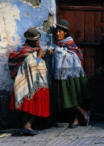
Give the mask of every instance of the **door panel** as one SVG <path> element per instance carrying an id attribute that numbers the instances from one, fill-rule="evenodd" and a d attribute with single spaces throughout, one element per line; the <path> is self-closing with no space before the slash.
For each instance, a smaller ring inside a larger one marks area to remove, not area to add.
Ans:
<path id="1" fill-rule="evenodd" d="M 71 6 L 71 1 L 69 5 L 67 0 L 67 4 L 62 3 L 58 5 L 57 20 L 61 19 L 62 18 L 67 19 L 70 25 L 70 33 L 79 47 L 81 47 L 82 50 L 84 54 L 84 67 L 87 74 L 90 78 L 95 72 L 96 68 L 96 59 L 94 58 L 97 58 L 96 49 L 100 49 L 100 42 L 102 39 L 102 33 L 104 36 L 104 6 L 103 8 L 99 2 L 99 4 L 97 3 L 93 5 L 93 3 L 88 5 L 77 5 L 77 1 L 75 6 L 73 3 Z"/>
<path id="2" fill-rule="evenodd" d="M 94 17 L 95 28 L 94 26 L 95 30 L 95 35 L 94 38 L 95 36 L 95 41 L 98 42 L 100 41 L 101 37 L 101 12 L 95 12 L 94 15 L 95 19 Z"/>
<path id="3" fill-rule="evenodd" d="M 94 35 L 95 37 L 94 30 L 94 12 L 85 12 L 84 19 L 85 17 L 84 22 L 85 27 L 84 32 L 85 37 L 84 41 L 93 42 L 94 42 Z"/>

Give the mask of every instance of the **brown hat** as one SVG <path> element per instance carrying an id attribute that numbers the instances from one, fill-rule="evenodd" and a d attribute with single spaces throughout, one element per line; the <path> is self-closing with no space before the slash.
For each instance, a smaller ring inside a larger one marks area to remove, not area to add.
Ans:
<path id="1" fill-rule="evenodd" d="M 32 27 L 30 28 L 24 33 L 24 37 L 28 40 L 39 40 L 41 36 L 40 32 L 37 31 L 36 27 Z"/>

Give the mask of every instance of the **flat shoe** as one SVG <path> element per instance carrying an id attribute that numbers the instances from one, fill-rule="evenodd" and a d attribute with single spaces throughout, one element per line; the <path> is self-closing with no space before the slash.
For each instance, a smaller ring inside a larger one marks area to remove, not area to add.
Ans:
<path id="1" fill-rule="evenodd" d="M 69 124 L 68 128 L 77 128 L 79 125 L 80 124 Z"/>
<path id="2" fill-rule="evenodd" d="M 31 130 L 26 128 L 22 128 L 21 131 L 25 134 L 23 135 L 33 136 L 39 134 L 39 131 L 37 130 Z"/>

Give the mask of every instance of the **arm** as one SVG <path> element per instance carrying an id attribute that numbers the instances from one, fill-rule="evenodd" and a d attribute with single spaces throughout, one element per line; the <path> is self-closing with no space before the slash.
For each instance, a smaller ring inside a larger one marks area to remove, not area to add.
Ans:
<path id="1" fill-rule="evenodd" d="M 39 64 L 41 58 L 44 57 L 45 54 L 43 50 L 41 49 L 40 49 L 37 55 L 37 59 L 36 60 L 37 64 Z"/>
<path id="2" fill-rule="evenodd" d="M 49 55 L 52 55 L 54 51 L 53 47 L 52 49 L 51 47 L 49 51 L 48 50 Z"/>
<path id="3" fill-rule="evenodd" d="M 52 55 L 55 49 L 56 45 L 54 44 L 48 48 L 48 51 L 49 55 Z"/>

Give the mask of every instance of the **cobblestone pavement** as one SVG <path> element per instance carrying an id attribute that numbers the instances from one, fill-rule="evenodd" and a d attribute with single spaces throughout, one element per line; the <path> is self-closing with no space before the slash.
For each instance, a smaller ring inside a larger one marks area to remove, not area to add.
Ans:
<path id="1" fill-rule="evenodd" d="M 83 126 L 84 127 L 80 126 L 78 127 L 73 129 L 69 129 L 68 127 L 68 123 L 59 123 L 60 125 L 60 127 L 56 128 L 57 127 L 48 128 L 50 129 L 41 130 L 39 134 L 35 136 L 16 136 L 11 135 L 10 130 L 9 133 L 7 132 L 0 134 L 0 146 L 104 146 L 104 122 L 96 122 L 96 123 L 87 127 Z"/>

